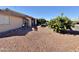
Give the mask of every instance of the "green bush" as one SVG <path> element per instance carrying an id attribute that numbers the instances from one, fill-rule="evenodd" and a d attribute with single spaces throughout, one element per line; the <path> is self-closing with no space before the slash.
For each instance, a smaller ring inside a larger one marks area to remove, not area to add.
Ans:
<path id="1" fill-rule="evenodd" d="M 52 27 L 54 31 L 59 32 L 66 31 L 68 29 L 72 30 L 73 22 L 67 17 L 59 16 L 53 19 L 48 22 L 48 25 L 51 29 Z"/>
<path id="2" fill-rule="evenodd" d="M 47 21 L 45 19 L 41 18 L 39 19 L 37 19 L 37 25 L 41 25 L 46 23 Z"/>

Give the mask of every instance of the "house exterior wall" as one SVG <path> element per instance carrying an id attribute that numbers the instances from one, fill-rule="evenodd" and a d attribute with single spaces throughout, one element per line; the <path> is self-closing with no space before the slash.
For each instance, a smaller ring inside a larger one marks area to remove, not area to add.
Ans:
<path id="1" fill-rule="evenodd" d="M 28 22 L 30 23 L 28 23 L 29 27 L 32 27 L 32 22 L 31 18 L 26 17 L 27 20 L 28 18 Z"/>
<path id="2" fill-rule="evenodd" d="M 5 17 L 5 15 L 8 20 L 9 18 L 9 23 L 7 24 L 0 24 L 0 32 L 8 31 L 9 30 L 18 28 L 22 26 L 23 24 L 23 19 L 19 17 L 9 15 L 1 14 L 0 15 L 0 19 L 4 20 L 5 19 L 1 18 L 2 16 Z"/>
<path id="3" fill-rule="evenodd" d="M 37 25 L 37 23 L 36 19 L 32 18 L 31 22 L 32 26 L 33 27 Z"/>

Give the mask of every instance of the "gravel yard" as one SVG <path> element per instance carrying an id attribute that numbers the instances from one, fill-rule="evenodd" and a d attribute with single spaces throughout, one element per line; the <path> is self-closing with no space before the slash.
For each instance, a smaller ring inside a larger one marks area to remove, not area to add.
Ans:
<path id="1" fill-rule="evenodd" d="M 24 36 L 14 36 L 10 37 L 0 38 L 0 51 L 16 51 L 14 52 L 18 51 L 22 52 L 20 51 L 24 52 L 22 51 L 31 52 L 52 52 L 50 51 L 55 52 L 61 52 L 66 51 L 64 52 L 71 51 L 79 51 L 79 35 L 75 35 L 65 34 L 61 34 L 54 32 L 50 29 L 46 27 L 44 28 L 38 27 L 38 31 L 31 31 Z"/>

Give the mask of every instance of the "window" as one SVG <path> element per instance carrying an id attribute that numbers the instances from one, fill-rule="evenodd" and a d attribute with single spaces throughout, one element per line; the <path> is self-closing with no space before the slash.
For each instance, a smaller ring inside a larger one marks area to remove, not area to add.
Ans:
<path id="1" fill-rule="evenodd" d="M 0 15 L 0 24 L 9 24 L 9 16 L 4 15 Z"/>

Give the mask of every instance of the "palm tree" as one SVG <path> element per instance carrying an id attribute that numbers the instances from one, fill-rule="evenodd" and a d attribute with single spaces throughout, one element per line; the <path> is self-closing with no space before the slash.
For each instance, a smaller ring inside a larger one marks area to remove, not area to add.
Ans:
<path id="1" fill-rule="evenodd" d="M 62 11 L 61 16 L 62 18 L 64 14 L 64 13 Z"/>

